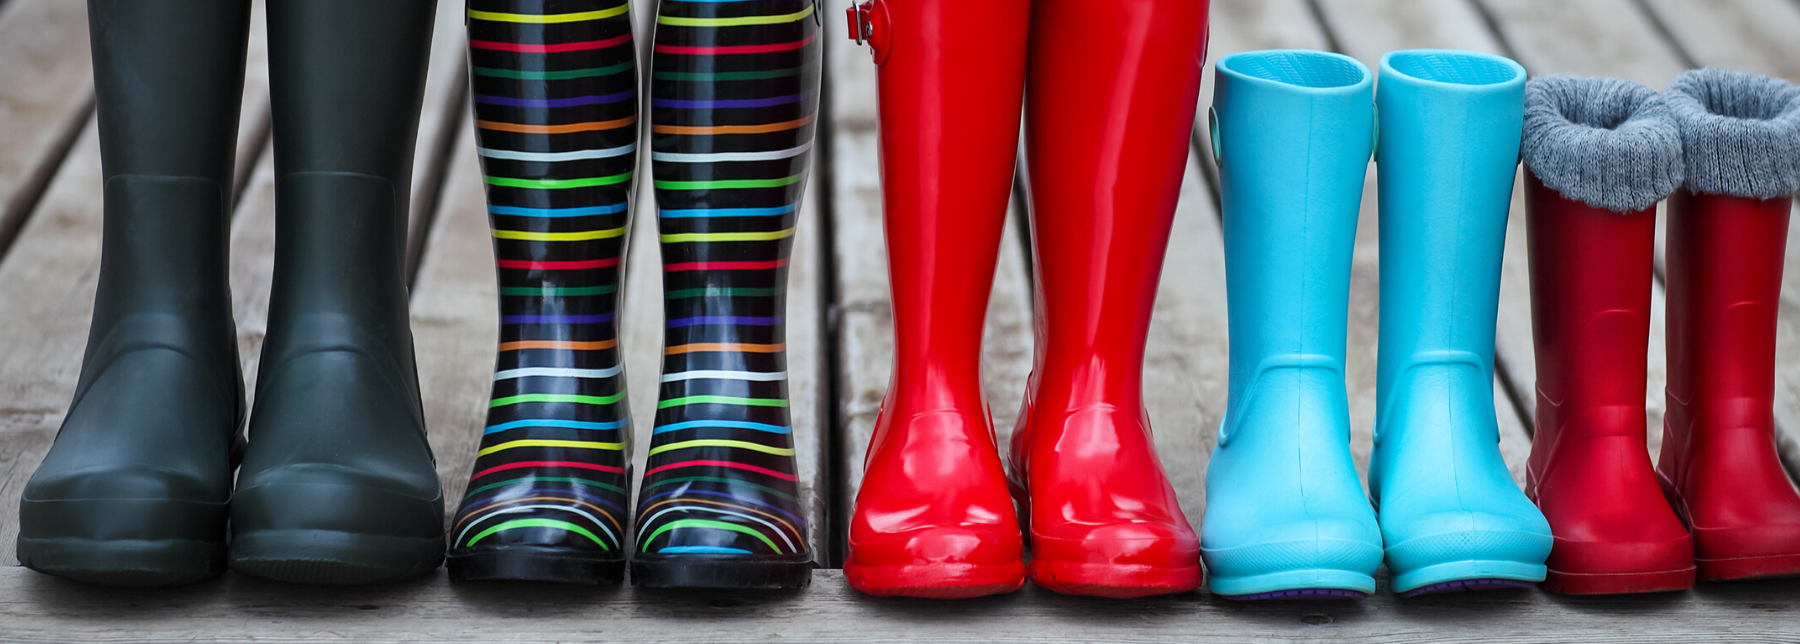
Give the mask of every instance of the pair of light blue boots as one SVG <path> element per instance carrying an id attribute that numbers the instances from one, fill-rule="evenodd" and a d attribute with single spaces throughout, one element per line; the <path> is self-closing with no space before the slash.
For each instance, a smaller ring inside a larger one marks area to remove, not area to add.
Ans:
<path id="1" fill-rule="evenodd" d="M 1235 598 L 1360 597 L 1376 590 L 1373 575 L 1386 558 L 1395 591 L 1405 594 L 1528 584 L 1543 580 L 1552 538 L 1548 522 L 1511 479 L 1500 453 L 1492 386 L 1494 334 L 1505 231 L 1521 138 L 1526 72 L 1510 59 L 1478 53 L 1435 50 L 1397 51 L 1383 57 L 1378 95 L 1369 69 L 1352 58 L 1320 51 L 1243 52 L 1220 59 L 1211 125 L 1220 172 L 1228 288 L 1230 347 L 1230 401 L 1209 466 L 1202 544 L 1213 593 Z M 1365 173 L 1372 152 L 1378 166 L 1380 218 L 1380 325 L 1375 439 L 1366 497 L 1353 464 L 1344 369 L 1352 255 Z"/>

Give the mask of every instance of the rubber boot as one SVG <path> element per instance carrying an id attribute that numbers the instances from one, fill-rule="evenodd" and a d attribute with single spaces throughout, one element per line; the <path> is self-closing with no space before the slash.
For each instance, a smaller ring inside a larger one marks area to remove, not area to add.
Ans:
<path id="1" fill-rule="evenodd" d="M 658 587 L 793 588 L 809 585 L 813 560 L 800 490 L 788 398 L 784 347 L 787 268 L 811 155 L 820 81 L 820 17 L 812 0 L 773 0 L 749 3 L 661 3 L 652 62 L 652 162 L 659 213 L 665 306 L 665 347 L 659 401 L 637 513 L 631 584 Z"/>
<path id="2" fill-rule="evenodd" d="M 232 445 L 240 436 L 245 406 L 227 276 L 227 238 L 239 107 L 242 91 L 249 13 L 248 1 L 187 0 L 159 6 L 119 0 L 92 0 L 88 7 L 105 180 L 102 261 L 90 334 L 74 399 L 52 447 L 23 490 L 17 552 L 23 566 L 83 582 L 119 585 L 170 585 L 211 578 L 224 571 L 227 507 L 231 495 Z"/>
<path id="3" fill-rule="evenodd" d="M 894 369 L 871 440 L 851 522 L 845 576 L 853 588 L 874 594 L 956 599 L 1014 591 L 1024 584 L 1023 544 L 980 379 L 982 331 L 1002 237 L 1017 153 L 1030 3 L 1026 0 L 961 3 L 945 0 L 902 2 L 875 0 L 850 10 L 853 37 L 867 38 L 879 68 L 883 203 L 895 336 Z"/>
<path id="4" fill-rule="evenodd" d="M 1526 491 L 1544 513 L 1555 535 L 1543 589 L 1572 594 L 1652 592 L 1688 588 L 1694 580 L 1692 541 L 1659 491 L 1646 447 L 1645 418 L 1646 367 L 1653 271 L 1655 204 L 1680 182 L 1680 145 L 1666 106 L 1650 89 L 1619 79 L 1543 76 L 1528 82 L 1525 129 L 1526 201 L 1537 392 L 1536 418 Z"/>
<path id="5" fill-rule="evenodd" d="M 412 157 L 436 2 L 424 0 L 369 3 L 346 0 L 268 0 L 268 17 L 277 199 L 277 238 L 267 337 L 262 352 L 248 448 L 231 509 L 230 567 L 248 575 L 292 582 L 331 584 L 378 582 L 415 576 L 437 568 L 444 555 L 443 498 L 425 431 L 409 326 L 404 254 Z"/>
<path id="6" fill-rule="evenodd" d="M 1348 398 L 1344 377 L 1350 273 L 1360 200 L 1373 140 L 1373 76 L 1363 64 L 1342 55 L 1304 50 L 1273 50 L 1230 55 L 1220 59 L 1212 118 L 1214 153 L 1219 163 L 1229 316 L 1230 360 L 1228 405 L 1207 472 L 1207 505 L 1202 540 L 1213 592 L 1234 599 L 1307 598 L 1360 598 L 1374 591 L 1373 575 L 1383 557 L 1381 534 L 1350 455 Z"/>
<path id="7" fill-rule="evenodd" d="M 1800 185 L 1800 88 L 1776 78 L 1715 69 L 1685 72 L 1664 94 L 1674 111 L 1683 138 L 1686 185 L 1669 198 L 1667 224 L 1667 354 L 1669 362 L 1664 440 L 1657 469 L 1664 489 L 1693 536 L 1700 580 L 1725 580 L 1800 574 L 1800 500 L 1776 455 L 1773 414 L 1777 318 L 1792 194 Z"/>
<path id="8" fill-rule="evenodd" d="M 1504 241 L 1521 136 L 1525 71 L 1513 60 L 1477 52 L 1414 50 L 1389 53 L 1382 58 L 1378 106 L 1381 284 L 1376 423 L 1368 486 L 1377 508 L 1393 590 L 1407 596 L 1434 592 L 1527 586 L 1543 580 L 1552 541 L 1549 523 L 1513 481 L 1500 452 L 1494 396 L 1494 339 Z"/>
<path id="9" fill-rule="evenodd" d="M 453 580 L 528 580 L 594 584 L 622 580 L 626 558 L 630 499 L 630 419 L 616 317 L 637 155 L 637 79 L 631 17 L 626 5 L 612 0 L 571 1 L 547 12 L 540 2 L 473 0 L 468 5 L 472 94 L 500 287 L 501 335 L 488 414 L 470 481 L 450 533 L 449 572 Z"/>
<path id="10" fill-rule="evenodd" d="M 1036 344 L 1034 365 L 1011 447 L 1012 483 L 1026 515 L 1032 556 L 1027 573 L 1036 584 L 1060 593 L 1124 597 L 1191 591 L 1200 584 L 1199 544 L 1157 457 L 1141 392 L 1145 342 L 1186 161 L 1206 42 L 1207 3 L 1188 0 L 1125 0 L 1101 10 L 1074 0 L 1037 0 L 1031 8 L 1026 119 L 1035 279 Z M 1155 79 L 1121 84 L 1120 79 Z"/>

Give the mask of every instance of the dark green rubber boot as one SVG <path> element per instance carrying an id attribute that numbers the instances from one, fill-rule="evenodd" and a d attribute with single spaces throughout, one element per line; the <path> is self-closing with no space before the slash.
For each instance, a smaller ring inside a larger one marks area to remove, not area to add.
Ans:
<path id="1" fill-rule="evenodd" d="M 268 331 L 261 360 L 247 452 L 231 509 L 230 567 L 249 575 L 299 583 L 344 584 L 396 580 L 425 573 L 440 565 L 444 552 L 442 493 L 426 437 L 409 327 L 404 261 L 411 166 L 435 6 L 432 0 L 269 0 L 268 15 L 277 182 L 277 242 Z"/>
<path id="2" fill-rule="evenodd" d="M 232 445 L 243 418 L 243 389 L 226 275 L 228 211 L 249 14 L 248 0 L 182 0 L 165 3 L 91 0 L 89 9 L 104 176 L 103 257 L 90 334 L 75 396 L 52 448 L 23 490 L 17 553 L 25 567 L 79 581 L 117 585 L 172 585 L 214 577 L 224 570 L 227 505 L 231 497 Z"/>

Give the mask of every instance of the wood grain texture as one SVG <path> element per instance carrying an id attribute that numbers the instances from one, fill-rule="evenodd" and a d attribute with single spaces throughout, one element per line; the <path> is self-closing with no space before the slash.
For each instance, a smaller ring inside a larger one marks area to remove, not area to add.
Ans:
<path id="1" fill-rule="evenodd" d="M 66 0 L 16 0 L 0 5 L 0 255 L 4 253 L 64 160 L 69 147 L 85 126 L 94 97 L 85 2 Z"/>
<path id="2" fill-rule="evenodd" d="M 176 589 L 104 589 L 78 585 L 14 567 L 0 570 L 0 623 L 6 623 L 6 639 L 15 642 L 294 642 L 305 641 L 414 642 L 476 641 L 495 642 L 929 642 L 980 644 L 1057 641 L 1086 642 L 1185 643 L 1200 641 L 1263 642 L 1548 642 L 1630 643 L 1715 641 L 1792 642 L 1795 638 L 1793 615 L 1800 610 L 1800 587 L 1790 582 L 1743 582 L 1688 592 L 1649 595 L 1558 597 L 1527 590 L 1439 595 L 1404 601 L 1384 591 L 1362 602 L 1303 601 L 1234 603 L 1201 592 L 1134 600 L 1106 600 L 1058 595 L 1033 587 L 1008 595 L 950 602 L 865 597 L 849 589 L 839 571 L 819 571 L 811 588 L 799 591 L 720 592 L 521 584 L 450 584 L 442 572 L 404 583 L 357 587 L 305 587 L 261 581 L 230 574 L 218 580 Z"/>
<path id="3" fill-rule="evenodd" d="M 1659 38 L 1649 20 L 1631 0 L 1470 0 L 1486 10 L 1520 62 L 1533 74 L 1568 73 L 1591 76 L 1611 76 L 1632 80 L 1659 90 L 1665 87 L 1683 67 L 1676 53 Z"/>

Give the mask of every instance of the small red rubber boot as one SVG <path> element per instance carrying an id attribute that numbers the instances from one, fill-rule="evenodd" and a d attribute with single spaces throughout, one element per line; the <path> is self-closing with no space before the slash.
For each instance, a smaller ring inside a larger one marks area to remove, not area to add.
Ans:
<path id="1" fill-rule="evenodd" d="M 1122 0 L 1101 6 L 1078 0 L 1038 0 L 1033 3 L 1026 117 L 1036 281 L 1036 359 L 1011 451 L 1015 493 L 1026 497 L 1032 558 L 1028 572 L 1036 584 L 1057 592 L 1122 598 L 1188 591 L 1200 585 L 1199 540 L 1183 513 L 1156 454 L 1141 394 L 1145 342 L 1189 146 L 1204 55 L 1208 2 L 1191 0 Z"/>
<path id="2" fill-rule="evenodd" d="M 1667 249 L 1667 350 L 1669 365 L 1663 445 L 1657 470 L 1673 504 L 1692 531 L 1700 580 L 1723 580 L 1800 574 L 1800 498 L 1781 466 L 1776 453 L 1773 417 L 1776 325 L 1791 196 L 1764 200 L 1679 190 L 1669 199 Z"/>
<path id="3" fill-rule="evenodd" d="M 983 324 L 1001 241 L 1016 159 L 1024 74 L 1029 0 L 875 0 L 851 9 L 852 34 L 871 43 L 878 71 L 883 196 L 895 335 L 894 372 L 873 433 L 850 527 L 846 576 L 852 587 L 869 594 L 940 598 L 962 598 L 1015 591 L 1024 584 L 1022 541 L 980 381 L 980 354 Z"/>
<path id="4" fill-rule="evenodd" d="M 1559 195 L 1531 172 L 1526 173 L 1526 204 L 1537 378 L 1536 424 L 1526 492 L 1543 510 L 1555 537 L 1543 589 L 1572 594 L 1638 593 L 1686 589 L 1694 584 L 1693 542 L 1660 492 L 1646 446 L 1646 372 L 1653 270 L 1655 206 L 1625 214 L 1595 207 Z"/>
<path id="5" fill-rule="evenodd" d="M 1776 334 L 1784 255 L 1793 192 L 1800 187 L 1800 101 L 1800 89 L 1781 78 L 1711 68 L 1684 72 L 1664 93 L 1684 142 L 1685 186 L 1670 197 L 1667 213 L 1667 354 L 1669 360 L 1664 442 L 1657 468 L 1670 499 L 1693 533 L 1699 577 L 1703 580 L 1725 580 L 1800 574 L 1800 498 L 1777 460 L 1773 417 Z"/>

